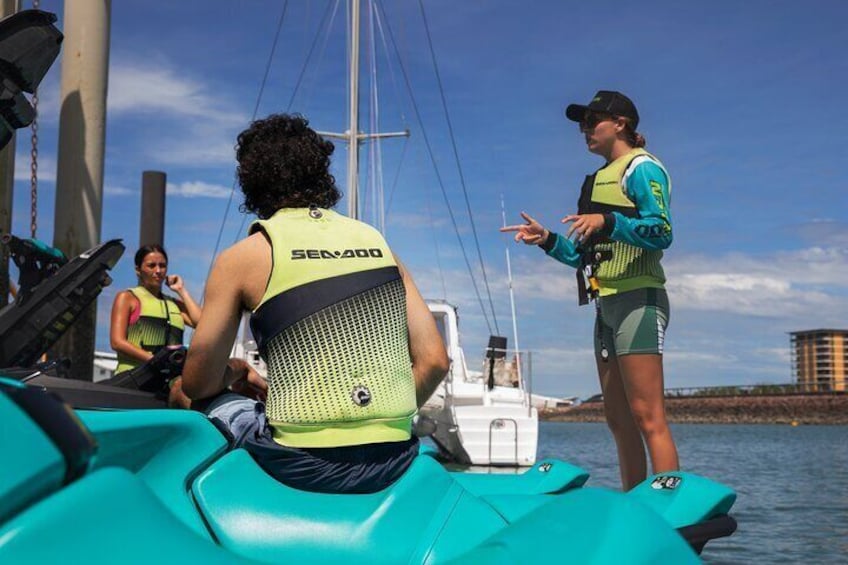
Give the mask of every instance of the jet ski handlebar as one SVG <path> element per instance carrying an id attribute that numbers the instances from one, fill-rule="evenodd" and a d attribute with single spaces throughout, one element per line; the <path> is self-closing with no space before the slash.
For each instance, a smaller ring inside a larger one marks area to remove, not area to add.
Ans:
<path id="1" fill-rule="evenodd" d="M 160 394 L 167 394 L 169 382 L 181 374 L 187 353 L 187 348 L 181 345 L 165 346 L 158 350 L 150 360 L 134 369 L 123 372 L 100 384 L 102 384 Z"/>

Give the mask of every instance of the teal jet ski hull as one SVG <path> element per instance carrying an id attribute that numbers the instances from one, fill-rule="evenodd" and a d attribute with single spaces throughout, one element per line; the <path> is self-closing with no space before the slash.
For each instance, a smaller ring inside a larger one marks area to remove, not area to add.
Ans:
<path id="1" fill-rule="evenodd" d="M 698 557 L 679 530 L 726 516 L 736 495 L 722 485 L 688 473 L 671 473 L 651 478 L 628 494 L 584 486 L 589 473 L 562 461 L 544 460 L 519 476 L 477 475 L 448 471 L 424 450 L 398 482 L 378 493 L 350 495 L 311 493 L 290 488 L 269 477 L 243 449 L 230 450 L 223 436 L 200 413 L 172 410 L 74 411 L 57 401 L 52 409 L 33 396 L 33 389 L 8 382 L 0 385 L 0 418 L 4 420 L 2 443 L 5 464 L 0 467 L 0 563 L 61 562 L 345 563 L 521 563 L 544 559 L 580 563 L 698 563 Z M 50 426 L 59 417 L 50 410 L 63 411 L 67 424 Z"/>

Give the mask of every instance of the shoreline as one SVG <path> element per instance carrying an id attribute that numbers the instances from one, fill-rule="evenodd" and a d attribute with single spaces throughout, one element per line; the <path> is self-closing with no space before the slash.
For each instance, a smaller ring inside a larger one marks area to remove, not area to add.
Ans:
<path id="1" fill-rule="evenodd" d="M 814 395 L 792 395 L 665 398 L 666 414 L 670 423 L 716 424 L 777 424 L 800 425 L 848 425 L 848 394 L 818 394 Z M 591 402 L 574 407 L 539 411 L 539 419 L 543 421 L 604 423 L 603 402 Z"/>

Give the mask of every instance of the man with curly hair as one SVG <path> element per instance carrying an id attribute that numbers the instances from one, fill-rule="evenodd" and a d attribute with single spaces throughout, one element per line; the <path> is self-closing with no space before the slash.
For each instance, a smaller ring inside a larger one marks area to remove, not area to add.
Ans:
<path id="1" fill-rule="evenodd" d="M 418 442 L 411 432 L 412 417 L 428 398 L 449 369 L 449 360 L 433 318 L 412 279 L 375 228 L 332 211 L 341 197 L 329 168 L 334 146 L 308 127 L 308 121 L 299 116 L 273 115 L 255 122 L 237 137 L 238 178 L 244 195 L 243 209 L 258 215 L 248 237 L 223 252 L 216 261 L 207 284 L 204 312 L 193 337 L 183 374 L 183 391 L 240 447 L 244 447 L 269 474 L 292 487 L 319 492 L 375 492 L 393 483 L 408 468 L 418 451 Z M 251 311 L 251 329 L 268 369 L 267 383 L 243 360 L 227 359 L 244 310 Z"/>

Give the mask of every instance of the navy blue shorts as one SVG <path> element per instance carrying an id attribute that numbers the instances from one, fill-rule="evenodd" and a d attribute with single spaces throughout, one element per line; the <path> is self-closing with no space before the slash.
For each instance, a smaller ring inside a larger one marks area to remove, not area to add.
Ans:
<path id="1" fill-rule="evenodd" d="M 201 407 L 215 425 L 224 432 L 234 447 L 244 448 L 267 473 L 284 484 L 302 490 L 327 493 L 368 493 L 382 490 L 400 478 L 418 454 L 419 442 L 415 436 L 406 441 L 328 448 L 297 448 L 284 446 L 275 442 L 265 412 L 265 404 L 234 393 L 226 392 L 216 397 Z"/>

